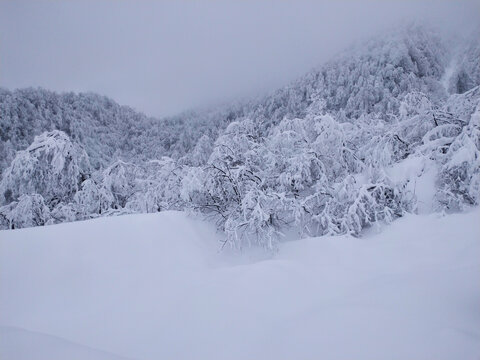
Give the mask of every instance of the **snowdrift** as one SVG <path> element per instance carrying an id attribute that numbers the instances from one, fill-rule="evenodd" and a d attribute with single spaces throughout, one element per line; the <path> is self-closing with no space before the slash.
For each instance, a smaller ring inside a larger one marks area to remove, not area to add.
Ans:
<path id="1" fill-rule="evenodd" d="M 480 209 L 468 213 L 441 217 L 437 215 L 409 215 L 380 230 L 373 229 L 362 239 L 345 236 L 312 238 L 284 243 L 276 254 L 267 257 L 251 249 L 241 255 L 232 253 L 226 248 L 220 250 L 218 235 L 210 225 L 191 219 L 179 212 L 122 216 L 18 230 L 0 231 L 0 359 L 11 360 L 55 358 L 74 359 L 313 359 L 479 359 L 480 348 Z"/>

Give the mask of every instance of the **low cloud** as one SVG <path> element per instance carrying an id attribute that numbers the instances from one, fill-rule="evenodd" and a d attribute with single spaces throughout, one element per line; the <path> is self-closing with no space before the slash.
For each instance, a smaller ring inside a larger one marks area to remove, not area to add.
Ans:
<path id="1" fill-rule="evenodd" d="M 325 60 L 351 43 L 394 25 L 413 20 L 427 20 L 451 31 L 460 31 L 480 23 L 480 7 L 477 2 L 445 1 L 337 1 L 333 2 L 285 1 L 158 1 L 70 1 L 66 2 L 33 0 L 0 3 L 0 86 L 11 88 L 38 86 L 59 91 L 91 91 L 106 95 L 121 103 L 155 116 L 169 115 L 197 106 L 265 92 L 287 83 Z"/>

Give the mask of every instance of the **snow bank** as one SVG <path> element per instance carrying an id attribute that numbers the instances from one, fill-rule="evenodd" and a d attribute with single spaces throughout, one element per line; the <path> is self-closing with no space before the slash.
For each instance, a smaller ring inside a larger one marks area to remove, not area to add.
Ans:
<path id="1" fill-rule="evenodd" d="M 258 254 L 243 254 L 241 258 L 225 251 L 219 252 L 218 236 L 211 227 L 177 212 L 104 218 L 83 222 L 0 232 L 0 326 L 0 358 L 5 359 L 28 359 L 41 359 L 50 354 L 62 354 L 62 358 L 116 359 L 111 353 L 136 359 L 479 359 L 480 348 L 480 209 L 468 213 L 443 217 L 410 215 L 361 240 L 349 237 L 313 238 L 285 243 L 275 255 L 258 260 Z M 75 356 L 79 351 L 91 351 L 93 355 Z M 26 346 L 40 350 L 25 353 Z"/>

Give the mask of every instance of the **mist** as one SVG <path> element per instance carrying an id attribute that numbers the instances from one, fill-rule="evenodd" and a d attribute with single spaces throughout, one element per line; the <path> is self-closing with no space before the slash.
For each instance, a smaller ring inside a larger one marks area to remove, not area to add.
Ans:
<path id="1" fill-rule="evenodd" d="M 4 2 L 0 3 L 0 86 L 10 89 L 37 86 L 57 91 L 91 91 L 111 97 L 118 102 L 154 116 L 170 115 L 195 107 L 265 93 L 285 84 L 325 61 L 354 42 L 408 21 L 428 21 L 449 32 L 461 32 L 480 23 L 480 6 L 478 2 L 428 1 L 341 1 L 337 2 L 277 1 L 163 1 L 159 2 L 107 1 L 34 1 Z"/>

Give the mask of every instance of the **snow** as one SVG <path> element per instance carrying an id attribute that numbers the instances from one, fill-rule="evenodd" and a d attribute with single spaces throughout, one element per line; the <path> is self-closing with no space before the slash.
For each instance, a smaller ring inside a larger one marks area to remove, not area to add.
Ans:
<path id="1" fill-rule="evenodd" d="M 0 352 L 2 359 L 27 360 L 34 359 L 41 360 L 64 359 L 107 360 L 128 360 L 128 358 L 122 357 L 102 351 L 77 344 L 61 338 L 12 327 L 0 327 Z"/>
<path id="2" fill-rule="evenodd" d="M 392 180 L 398 184 L 405 183 L 408 191 L 416 197 L 417 203 L 417 212 L 420 214 L 430 214 L 434 209 L 434 199 L 437 189 L 435 184 L 439 171 L 436 163 L 432 160 L 424 156 L 413 155 L 385 169 L 386 173 Z"/>
<path id="3" fill-rule="evenodd" d="M 123 216 L 17 230 L 0 231 L 0 359 L 120 359 L 124 357 L 135 359 L 438 359 L 479 359 L 480 353 L 480 208 L 467 213 L 444 216 L 434 215 L 408 215 L 360 239 L 347 236 L 312 238 L 282 243 L 278 252 L 270 255 L 252 250 L 239 254 L 218 245 L 219 236 L 211 226 L 179 212 Z"/>

